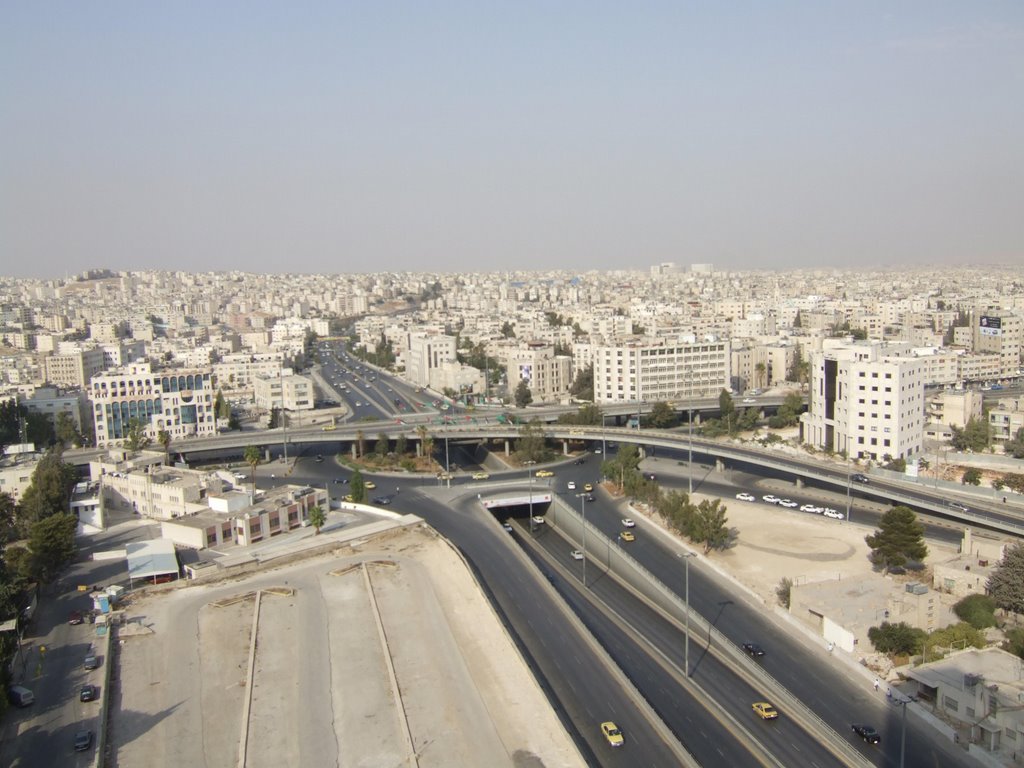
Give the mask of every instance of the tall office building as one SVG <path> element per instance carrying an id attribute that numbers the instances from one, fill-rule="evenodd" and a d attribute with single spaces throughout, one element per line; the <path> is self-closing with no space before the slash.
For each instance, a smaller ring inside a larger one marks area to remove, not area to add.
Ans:
<path id="1" fill-rule="evenodd" d="M 684 401 L 688 398 L 713 397 L 730 386 L 730 344 L 726 341 L 680 341 L 666 339 L 610 346 L 595 346 L 593 352 L 594 376 L 594 397 L 596 403 L 633 402 Z"/>
<path id="2" fill-rule="evenodd" d="M 810 388 L 809 411 L 801 416 L 803 441 L 821 449 L 845 453 L 854 457 L 882 461 L 885 457 L 909 459 L 921 452 L 925 425 L 924 388 L 926 367 L 920 359 L 887 354 L 879 344 L 852 344 L 812 354 L 810 362 Z"/>

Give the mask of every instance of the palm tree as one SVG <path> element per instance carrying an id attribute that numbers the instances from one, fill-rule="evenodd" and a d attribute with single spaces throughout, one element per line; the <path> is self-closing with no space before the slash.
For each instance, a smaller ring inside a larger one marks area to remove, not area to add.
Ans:
<path id="1" fill-rule="evenodd" d="M 429 434 L 426 425 L 419 425 L 416 429 L 417 434 L 421 442 L 421 450 L 424 458 L 429 462 L 433 451 L 433 440 Z"/>
<path id="2" fill-rule="evenodd" d="M 163 448 L 165 454 L 164 463 L 166 466 L 169 462 L 169 450 L 172 440 L 171 435 L 165 430 L 160 430 L 157 437 L 158 441 Z"/>
<path id="3" fill-rule="evenodd" d="M 764 387 L 764 379 L 766 371 L 766 366 L 764 362 L 758 362 L 755 366 L 756 375 L 755 379 L 757 383 L 755 386 L 759 388 Z"/>
<path id="4" fill-rule="evenodd" d="M 362 458 L 364 451 L 364 442 L 365 438 L 364 434 L 362 430 L 358 430 L 356 436 L 356 441 L 357 453 L 356 458 Z"/>
<path id="5" fill-rule="evenodd" d="M 319 504 L 311 507 L 308 515 L 310 524 L 315 528 L 315 535 L 319 535 L 321 529 L 324 525 L 326 521 L 326 517 L 323 509 Z"/>
<path id="6" fill-rule="evenodd" d="M 252 490 L 254 498 L 256 493 L 255 484 L 255 469 L 260 461 L 260 452 L 258 446 L 251 445 L 246 447 L 244 454 L 244 460 L 251 466 Z"/>

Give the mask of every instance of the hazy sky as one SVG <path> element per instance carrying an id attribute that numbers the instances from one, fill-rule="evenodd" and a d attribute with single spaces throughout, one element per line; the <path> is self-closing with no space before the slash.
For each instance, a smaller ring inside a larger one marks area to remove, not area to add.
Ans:
<path id="1" fill-rule="evenodd" d="M 711 262 L 724 269 L 1024 262 L 1024 2 L 644 2 L 256 2 L 25 2 L 0 0 L 0 275 L 58 277 L 90 268 L 342 272 L 390 270 L 602 269 L 662 262 Z"/>

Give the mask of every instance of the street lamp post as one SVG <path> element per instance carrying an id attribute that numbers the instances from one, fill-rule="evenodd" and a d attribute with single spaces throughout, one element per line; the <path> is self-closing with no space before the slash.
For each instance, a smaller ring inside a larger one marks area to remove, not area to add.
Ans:
<path id="1" fill-rule="evenodd" d="M 532 503 L 533 474 L 532 467 L 537 462 L 533 460 L 523 461 L 523 465 L 527 467 L 529 480 L 529 511 L 530 529 L 531 533 L 534 532 L 533 510 Z"/>
<path id="2" fill-rule="evenodd" d="M 847 483 L 846 506 L 846 522 L 850 522 L 851 508 L 851 461 L 849 453 L 849 448 L 847 448 Z"/>
<path id="3" fill-rule="evenodd" d="M 684 659 L 685 675 L 690 678 L 691 674 L 689 660 L 690 623 L 689 625 L 690 613 L 689 600 L 688 596 L 689 592 L 688 585 L 689 559 L 697 555 L 692 552 L 687 552 L 679 555 L 684 561 L 685 569 L 684 604 L 685 606 L 685 634 Z"/>
<path id="4" fill-rule="evenodd" d="M 576 496 L 581 499 L 582 513 L 582 552 L 583 556 L 582 567 L 582 577 L 583 587 L 586 588 L 586 565 L 587 561 L 586 548 L 586 519 L 585 515 L 586 501 L 586 493 L 576 494 Z"/>

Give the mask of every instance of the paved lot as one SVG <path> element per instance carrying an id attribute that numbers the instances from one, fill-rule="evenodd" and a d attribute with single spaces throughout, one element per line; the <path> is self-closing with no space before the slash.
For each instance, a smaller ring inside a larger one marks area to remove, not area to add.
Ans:
<path id="1" fill-rule="evenodd" d="M 111 719 L 111 766 L 224 766 L 238 764 L 240 744 L 246 743 L 246 766 L 321 766 L 584 765 L 580 757 L 465 566 L 448 545 L 426 527 L 410 527 L 363 542 L 356 551 L 339 545 L 336 556 L 322 556 L 229 583 L 170 590 L 138 600 L 128 611 L 145 633 L 123 638 L 117 660 L 119 677 Z M 249 711 L 249 666 L 253 626 L 257 632 Z M 255 590 L 261 589 L 257 622 Z"/>

